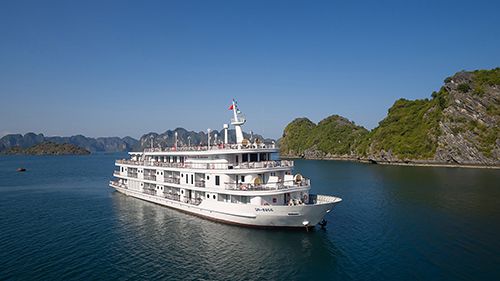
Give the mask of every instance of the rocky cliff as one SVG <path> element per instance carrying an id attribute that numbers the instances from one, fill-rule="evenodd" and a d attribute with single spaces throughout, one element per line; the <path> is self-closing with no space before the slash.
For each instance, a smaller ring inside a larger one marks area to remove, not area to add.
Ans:
<path id="1" fill-rule="evenodd" d="M 327 135 L 319 136 L 330 140 L 322 140 L 332 146 L 317 146 L 318 140 L 310 141 L 318 130 L 314 124 L 303 119 L 293 121 L 284 130 L 281 150 L 284 155 L 301 156 L 308 158 L 335 158 L 339 157 L 388 163 L 473 165 L 492 166 L 500 166 L 500 68 L 489 70 L 481 70 L 469 72 L 463 71 L 445 79 L 444 84 L 439 91 L 433 92 L 430 99 L 414 100 L 399 99 L 389 110 L 387 117 L 382 120 L 376 128 L 369 132 L 359 128 L 354 135 L 350 130 L 344 130 L 334 137 Z"/>

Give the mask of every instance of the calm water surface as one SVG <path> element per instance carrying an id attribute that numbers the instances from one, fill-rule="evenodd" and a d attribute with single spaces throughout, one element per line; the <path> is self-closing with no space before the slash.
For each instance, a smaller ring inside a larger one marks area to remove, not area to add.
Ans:
<path id="1" fill-rule="evenodd" d="M 329 223 L 326 230 L 304 231 L 260 230 L 230 226 L 205 220 L 113 192 L 107 185 L 114 168 L 113 161 L 124 154 L 96 154 L 91 156 L 33 157 L 10 156 L 0 158 L 0 280 L 135 280 L 139 279 L 192 280 L 500 280 L 500 170 L 379 166 L 345 162 L 296 160 L 296 170 L 312 179 L 314 192 L 340 196 L 345 200 L 326 216 Z M 28 168 L 27 173 L 16 173 L 16 167 Z"/>

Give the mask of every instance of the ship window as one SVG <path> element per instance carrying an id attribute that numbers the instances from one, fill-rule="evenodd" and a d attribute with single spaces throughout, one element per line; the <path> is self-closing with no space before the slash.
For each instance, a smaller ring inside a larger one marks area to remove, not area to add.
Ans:
<path id="1" fill-rule="evenodd" d="M 181 194 L 184 194 L 184 190 L 181 190 Z"/>
<path id="2" fill-rule="evenodd" d="M 220 185 L 220 176 L 215 176 L 215 185 L 218 186 Z"/>
<path id="3" fill-rule="evenodd" d="M 207 175 L 206 179 L 207 177 L 207 181 L 208 180 L 211 178 Z"/>
<path id="4" fill-rule="evenodd" d="M 267 154 L 265 153 L 261 153 L 260 156 L 260 161 L 267 161 Z"/>
<path id="5" fill-rule="evenodd" d="M 188 184 L 188 179 L 187 174 L 185 178 L 186 184 Z"/>
<path id="6" fill-rule="evenodd" d="M 207 194 L 207 198 L 210 198 L 210 196 L 211 195 Z"/>
<path id="7" fill-rule="evenodd" d="M 248 162 L 248 154 L 242 154 L 242 162 Z"/>
<path id="8" fill-rule="evenodd" d="M 244 182 L 245 178 L 245 176 L 241 176 L 241 182 Z"/>
<path id="9" fill-rule="evenodd" d="M 213 199 L 216 199 L 216 195 L 213 195 Z"/>
<path id="10" fill-rule="evenodd" d="M 124 168 L 122 166 L 121 169 L 122 173 L 124 170 Z"/>
<path id="11" fill-rule="evenodd" d="M 191 178 L 191 184 L 194 184 L 194 176 L 192 173 Z"/>
<path id="12" fill-rule="evenodd" d="M 184 174 L 181 174 L 181 177 L 184 177 Z"/>
<path id="13" fill-rule="evenodd" d="M 235 160 L 236 164 L 237 166 L 239 161 L 239 157 L 237 154 L 236 157 L 236 162 Z"/>
<path id="14" fill-rule="evenodd" d="M 273 203 L 276 203 L 277 201 L 276 197 L 275 199 L 274 197 L 272 200 Z"/>
<path id="15" fill-rule="evenodd" d="M 257 160 L 257 154 L 256 153 L 252 153 L 251 155 L 250 153 L 250 162 L 256 162 Z"/>

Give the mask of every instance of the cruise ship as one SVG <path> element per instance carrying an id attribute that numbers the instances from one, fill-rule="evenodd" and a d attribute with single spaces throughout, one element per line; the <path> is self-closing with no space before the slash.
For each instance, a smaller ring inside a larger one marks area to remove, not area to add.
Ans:
<path id="1" fill-rule="evenodd" d="M 244 139 L 242 128 L 246 121 L 234 100 L 229 108 L 232 112 L 231 124 L 236 134 L 236 143 L 228 143 L 228 124 L 224 124 L 224 141 L 212 140 L 209 131 L 206 146 L 177 145 L 177 139 L 172 147 L 160 148 L 148 148 L 141 152 L 129 152 L 130 158 L 116 161 L 117 170 L 113 173 L 114 179 L 109 185 L 120 193 L 216 221 L 244 226 L 263 227 L 302 227 L 311 228 L 318 224 L 324 226 L 326 222 L 325 217 L 342 198 L 310 193 L 311 180 L 300 174 L 293 174 L 294 162 L 289 160 L 279 160 L 279 151 L 274 143 L 265 143 L 259 139 Z"/>

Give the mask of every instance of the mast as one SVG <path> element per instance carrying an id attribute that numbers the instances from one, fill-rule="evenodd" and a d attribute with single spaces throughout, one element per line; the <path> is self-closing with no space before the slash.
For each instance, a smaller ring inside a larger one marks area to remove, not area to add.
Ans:
<path id="1" fill-rule="evenodd" d="M 243 140 L 243 134 L 241 126 L 242 125 L 246 122 L 245 118 L 242 116 L 240 111 L 238 110 L 236 101 L 233 98 L 232 105 L 233 114 L 234 118 L 230 121 L 233 121 L 230 123 L 234 126 L 236 134 L 236 142 L 237 144 L 241 144 Z"/>

